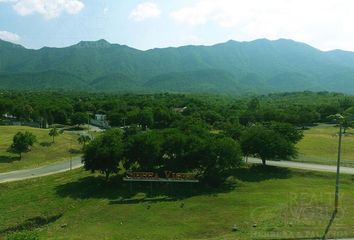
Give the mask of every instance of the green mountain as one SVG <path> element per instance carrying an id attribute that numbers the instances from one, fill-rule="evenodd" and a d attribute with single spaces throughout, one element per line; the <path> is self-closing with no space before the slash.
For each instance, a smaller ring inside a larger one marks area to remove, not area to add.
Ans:
<path id="1" fill-rule="evenodd" d="M 36 73 L 0 73 L 0 89 L 15 90 L 33 90 L 37 91 L 42 90 L 73 90 L 77 89 L 84 90 L 89 90 L 86 84 L 78 77 L 69 73 L 56 71 L 48 71 Z"/>
<path id="2" fill-rule="evenodd" d="M 244 92 L 240 84 L 235 80 L 235 76 L 226 71 L 209 69 L 207 70 L 203 70 L 184 72 L 175 72 L 163 74 L 157 76 L 152 78 L 144 84 L 144 87 L 153 91 L 159 91 L 182 92 L 197 92 L 206 93 L 210 92 L 217 93 L 227 93 Z"/>
<path id="3" fill-rule="evenodd" d="M 110 92 L 125 92 L 142 91 L 143 89 L 133 76 L 127 75 L 129 74 L 119 73 L 115 73 L 113 74 L 107 75 L 96 79 L 91 82 L 90 85 L 90 89 L 92 90 Z"/>
<path id="4" fill-rule="evenodd" d="M 284 39 L 272 41 L 265 39 L 261 39 L 249 42 L 230 41 L 212 46 L 186 46 L 175 48 L 165 48 L 142 51 L 124 45 L 112 44 L 104 40 L 90 42 L 85 40 L 73 46 L 62 48 L 51 48 L 45 47 L 38 50 L 28 49 L 21 46 L 0 40 L 0 88 L 11 89 L 66 89 L 90 91 L 131 92 L 169 91 L 174 92 L 206 92 L 236 94 L 247 92 L 269 92 L 319 90 L 337 91 L 349 93 L 354 93 L 354 53 L 338 50 L 326 52 L 321 51 L 306 44 Z"/>

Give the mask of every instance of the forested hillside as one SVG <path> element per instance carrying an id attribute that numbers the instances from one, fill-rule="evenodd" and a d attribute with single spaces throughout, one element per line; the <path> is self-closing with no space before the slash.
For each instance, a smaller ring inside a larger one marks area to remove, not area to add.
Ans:
<path id="1" fill-rule="evenodd" d="M 138 50 L 124 45 L 112 44 L 104 40 L 92 42 L 82 42 L 66 48 L 45 48 L 34 50 L 0 40 L 0 89 L 26 89 L 30 90 L 53 89 L 81 90 L 86 91 L 135 92 L 154 92 L 159 91 L 182 92 L 206 92 L 234 94 L 241 94 L 247 92 L 257 93 L 310 90 L 315 91 L 336 91 L 350 93 L 354 93 L 354 53 L 339 50 L 328 52 L 321 51 L 303 43 L 282 39 L 274 41 L 261 39 L 249 42 L 241 42 L 231 41 L 211 46 L 186 46 L 175 48 L 152 49 L 145 51 Z"/>

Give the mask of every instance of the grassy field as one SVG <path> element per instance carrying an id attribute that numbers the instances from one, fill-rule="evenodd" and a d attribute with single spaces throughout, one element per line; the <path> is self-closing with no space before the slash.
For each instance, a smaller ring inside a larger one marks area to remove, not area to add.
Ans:
<path id="1" fill-rule="evenodd" d="M 299 156 L 297 161 L 310 162 L 318 163 L 327 164 L 331 165 L 336 164 L 337 159 L 338 139 L 337 133 L 339 132 L 338 128 L 333 125 L 320 124 L 319 126 L 315 127 L 309 129 L 304 131 L 304 138 L 298 143 L 297 147 L 299 151 Z M 348 129 L 347 134 L 343 136 L 342 147 L 342 166 L 354 167 L 354 133 L 353 129 Z"/>
<path id="2" fill-rule="evenodd" d="M 77 141 L 78 135 L 73 133 L 66 132 L 55 138 L 55 143 L 51 145 L 52 139 L 48 134 L 49 130 L 34 128 L 23 126 L 0 126 L 0 172 L 4 172 L 14 170 L 39 166 L 70 158 L 69 149 L 78 150 L 81 148 Z M 18 155 L 7 152 L 7 150 L 11 144 L 13 136 L 20 131 L 28 131 L 32 133 L 37 137 L 37 141 L 30 152 L 24 153 L 20 161 Z"/>
<path id="3" fill-rule="evenodd" d="M 15 230 L 36 232 L 43 239 L 118 239 L 123 240 L 146 239 L 152 240 L 187 239 L 194 240 L 203 239 L 224 240 L 233 239 L 288 239 L 322 237 L 332 212 L 334 183 L 334 175 L 321 173 L 293 171 L 271 167 L 257 167 L 239 169 L 232 174 L 236 177 L 226 185 L 217 189 L 209 189 L 196 186 L 176 185 L 172 186 L 160 185 L 159 190 L 155 184 L 151 194 L 149 184 L 139 186 L 135 185 L 131 192 L 128 185 L 115 178 L 106 185 L 100 177 L 92 176 L 80 169 L 65 173 L 16 183 L 0 184 L 0 235 L 5 236 Z M 329 236 L 336 237 L 354 237 L 354 176 L 343 176 L 341 188 L 341 207 L 337 218 L 333 223 Z M 235 232 L 231 231 L 234 224 L 240 229 Z"/>

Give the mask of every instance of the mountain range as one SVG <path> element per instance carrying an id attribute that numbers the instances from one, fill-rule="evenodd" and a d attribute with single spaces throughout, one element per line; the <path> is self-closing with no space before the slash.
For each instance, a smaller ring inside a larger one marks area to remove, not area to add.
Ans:
<path id="1" fill-rule="evenodd" d="M 348 93 L 354 93 L 354 52 L 338 50 L 328 51 L 322 51 L 303 43 L 285 39 L 273 40 L 259 39 L 248 42 L 238 42 L 233 40 L 211 46 L 188 46 L 152 49 L 144 51 L 132 48 L 126 45 L 112 44 L 105 40 L 91 41 L 82 41 L 72 46 L 61 48 L 53 48 L 45 47 L 37 50 L 28 49 L 23 46 L 0 40 L 0 89 L 23 90 L 64 90 L 87 91 L 124 92 L 198 92 L 235 94 L 295 91 L 334 91 Z"/>

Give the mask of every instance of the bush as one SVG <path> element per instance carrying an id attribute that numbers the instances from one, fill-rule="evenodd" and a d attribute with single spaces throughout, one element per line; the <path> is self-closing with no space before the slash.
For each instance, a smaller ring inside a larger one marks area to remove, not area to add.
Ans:
<path id="1" fill-rule="evenodd" d="M 35 232 L 23 231 L 25 232 L 15 232 L 8 234 L 6 239 L 9 240 L 38 240 L 39 238 L 37 233 Z"/>

